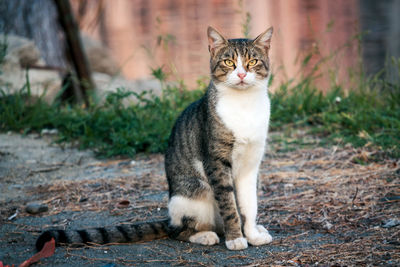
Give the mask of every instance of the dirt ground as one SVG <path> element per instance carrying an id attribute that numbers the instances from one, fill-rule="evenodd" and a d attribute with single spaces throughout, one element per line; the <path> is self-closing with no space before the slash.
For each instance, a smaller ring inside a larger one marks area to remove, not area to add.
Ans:
<path id="1" fill-rule="evenodd" d="M 383 153 L 349 147 L 320 147 L 316 145 L 300 148 L 288 148 L 278 143 L 272 142 L 261 167 L 259 189 L 259 222 L 267 227 L 274 238 L 271 244 L 240 251 L 228 251 L 223 244 L 207 247 L 166 239 L 134 244 L 118 244 L 103 246 L 93 244 L 78 248 L 58 247 L 54 255 L 39 262 L 36 266 L 263 266 L 400 266 L 400 159 L 387 158 Z M 62 228 L 94 227 L 143 220 L 164 218 L 167 213 L 167 185 L 164 173 L 162 155 L 140 155 L 133 159 L 98 160 L 92 153 L 52 144 L 51 138 L 37 135 L 0 134 L 0 260 L 5 264 L 19 264 L 35 253 L 34 246 L 35 240 L 42 230 L 55 227 Z M 33 215 L 25 212 L 25 206 L 34 201 L 48 206 L 48 211 Z"/>

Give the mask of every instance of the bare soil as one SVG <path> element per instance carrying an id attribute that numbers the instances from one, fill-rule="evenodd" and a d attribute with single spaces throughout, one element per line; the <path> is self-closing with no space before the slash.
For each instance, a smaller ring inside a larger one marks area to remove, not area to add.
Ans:
<path id="1" fill-rule="evenodd" d="M 382 152 L 365 149 L 355 149 L 350 146 L 342 147 L 321 147 L 317 145 L 289 149 L 278 143 L 271 143 L 261 167 L 259 179 L 259 222 L 267 227 L 275 239 L 271 244 L 240 251 L 228 251 L 222 241 L 219 245 L 208 247 L 167 239 L 133 244 L 116 244 L 104 246 L 93 244 L 78 248 L 58 247 L 52 257 L 40 261 L 37 266 L 171 266 L 384 266 L 400 266 L 400 160 L 387 157 Z M 52 144 L 52 138 L 36 135 L 0 134 L 0 260 L 5 264 L 20 264 L 35 253 L 34 246 L 35 240 L 42 230 L 55 227 L 64 228 L 93 227 L 144 220 L 165 218 L 167 213 L 167 185 L 164 173 L 162 155 L 140 155 L 133 159 L 96 159 L 91 152 Z M 49 211 L 36 215 L 25 213 L 25 206 L 32 202 L 44 203 L 49 207 Z"/>

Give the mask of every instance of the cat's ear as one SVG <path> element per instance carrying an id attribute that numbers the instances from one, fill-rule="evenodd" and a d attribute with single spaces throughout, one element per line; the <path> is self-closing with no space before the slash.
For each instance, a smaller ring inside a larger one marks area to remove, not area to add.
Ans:
<path id="1" fill-rule="evenodd" d="M 209 50 L 212 54 L 215 50 L 215 49 L 222 45 L 223 45 L 227 42 L 225 38 L 216 30 L 213 27 L 209 26 L 207 31 L 209 46 Z"/>
<path id="2" fill-rule="evenodd" d="M 271 27 L 265 31 L 253 40 L 253 44 L 256 45 L 263 47 L 265 50 L 267 54 L 270 48 L 271 39 L 273 31 L 273 27 Z"/>

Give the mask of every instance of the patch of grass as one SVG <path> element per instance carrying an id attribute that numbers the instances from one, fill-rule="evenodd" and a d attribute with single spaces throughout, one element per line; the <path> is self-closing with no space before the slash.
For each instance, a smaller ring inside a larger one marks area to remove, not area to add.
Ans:
<path id="1" fill-rule="evenodd" d="M 11 130 L 26 133 L 32 131 L 38 131 L 43 128 L 51 126 L 52 117 L 58 112 L 54 109 L 43 100 L 43 97 L 33 98 L 31 94 L 29 79 L 27 79 L 26 85 L 17 92 L 13 94 L 7 94 L 6 89 L 0 87 L 0 130 L 5 131 Z"/>
<path id="2" fill-rule="evenodd" d="M 185 89 L 172 86 L 166 86 L 161 97 L 149 92 L 139 94 L 119 89 L 114 93 L 108 94 L 104 103 L 93 105 L 86 110 L 78 106 L 64 106 L 50 105 L 39 98 L 33 101 L 30 97 L 29 83 L 17 93 L 8 96 L 4 90 L 0 90 L 0 131 L 16 131 L 24 133 L 39 131 L 44 128 L 53 128 L 58 129 L 59 135 L 58 142 L 71 142 L 78 141 L 80 148 L 90 148 L 97 152 L 98 156 L 109 157 L 120 155 L 132 156 L 139 152 L 161 152 L 165 150 L 170 131 L 176 118 L 188 104 L 202 96 L 203 90 L 188 91 Z M 122 100 L 133 95 L 137 101 L 129 105 L 124 105 Z"/>
<path id="3" fill-rule="evenodd" d="M 107 157 L 119 155 L 125 155 L 132 156 L 139 152 L 163 152 L 166 148 L 168 138 L 174 122 L 178 116 L 188 104 L 200 97 L 202 91 L 192 91 L 180 90 L 175 87 L 167 87 L 163 92 L 161 97 L 155 95 L 149 92 L 138 94 L 134 92 L 130 92 L 120 89 L 116 92 L 108 95 L 104 104 L 93 107 L 88 111 L 77 108 L 72 109 L 68 112 L 61 112 L 62 118 L 60 121 L 66 121 L 71 123 L 61 123 L 54 126 L 61 131 L 61 141 L 67 141 L 78 140 L 83 148 L 94 148 L 99 154 Z M 137 98 L 137 103 L 125 107 L 122 103 L 123 99 L 132 95 Z"/>
<path id="4" fill-rule="evenodd" d="M 310 134 L 316 134 L 323 138 L 323 144 L 342 144 L 351 143 L 354 147 L 373 146 L 377 149 L 386 151 L 395 157 L 400 157 L 400 83 L 390 83 L 384 77 L 384 72 L 370 78 L 363 77 L 358 83 L 357 87 L 346 90 L 342 87 L 337 85 L 332 87 L 326 94 L 318 91 L 310 77 L 305 78 L 301 81 L 293 84 L 289 82 L 282 85 L 271 97 L 272 104 L 271 129 L 281 129 L 289 127 L 308 127 Z"/>

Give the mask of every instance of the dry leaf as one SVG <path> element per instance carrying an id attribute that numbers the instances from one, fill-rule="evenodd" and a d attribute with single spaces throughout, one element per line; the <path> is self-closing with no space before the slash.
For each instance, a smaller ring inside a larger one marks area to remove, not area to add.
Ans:
<path id="1" fill-rule="evenodd" d="M 19 267 L 27 267 L 34 263 L 38 262 L 40 259 L 49 257 L 53 255 L 55 251 L 55 241 L 53 237 L 50 241 L 46 242 L 41 251 L 37 253 L 29 259 L 23 262 Z"/>

